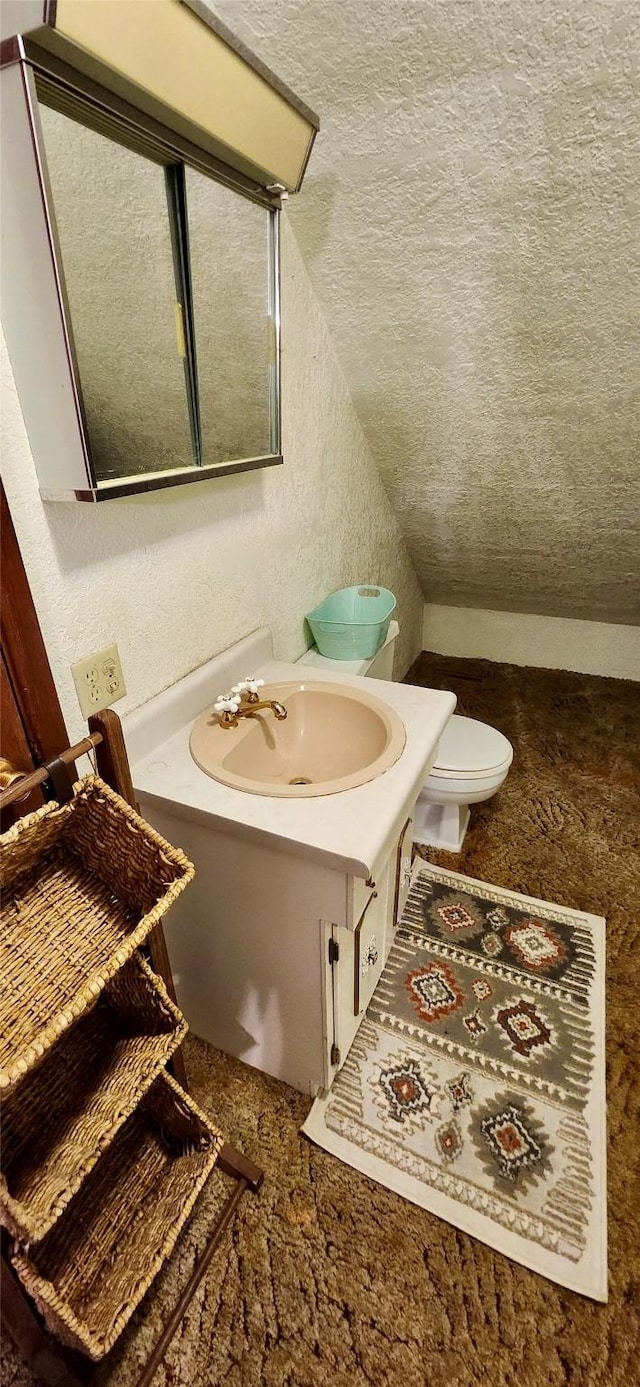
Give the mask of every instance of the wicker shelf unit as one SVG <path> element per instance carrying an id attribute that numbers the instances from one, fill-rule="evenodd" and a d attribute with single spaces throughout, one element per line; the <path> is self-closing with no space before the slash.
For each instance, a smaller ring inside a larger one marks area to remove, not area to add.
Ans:
<path id="1" fill-rule="evenodd" d="M 207 1118 L 167 1074 L 157 1079 L 47 1236 L 27 1253 L 17 1250 L 11 1259 L 19 1277 L 35 1301 L 49 1329 L 63 1342 L 97 1361 L 108 1352 L 171 1251 L 201 1189 L 217 1159 L 224 1140 L 212 1128 Z"/>
<path id="2" fill-rule="evenodd" d="M 4 1171 L 0 1182 L 0 1220 L 4 1226 L 1 1260 L 3 1323 L 39 1380 L 57 1387 L 82 1387 L 92 1378 L 93 1364 L 109 1351 L 171 1251 L 215 1163 L 235 1184 L 138 1380 L 138 1387 L 148 1387 L 246 1189 L 259 1191 L 263 1171 L 228 1144 L 164 1067 L 169 1061 L 186 1084 L 180 1048 L 187 1026 L 177 1007 L 160 919 L 194 874 L 190 862 L 138 817 L 120 721 L 110 709 L 92 717 L 89 737 L 0 793 L 1 809 L 58 773 L 93 746 L 109 786 L 96 777 L 65 786 L 64 804 L 51 803 L 17 821 L 0 840 L 4 990 L 0 1003 L 0 1095 L 2 1099 Z M 162 981 L 137 951 L 144 941 Z"/>
<path id="3" fill-rule="evenodd" d="M 62 807 L 52 803 L 18 821 L 2 838 L 3 922 L 0 951 L 3 986 L 0 1002 L 0 1089 L 8 1089 L 38 1063 L 63 1032 L 93 1004 L 104 987 L 149 935 L 194 873 L 183 853 L 171 847 L 101 780 L 90 777 L 80 783 L 74 798 Z M 36 942 L 38 967 L 33 967 Z"/>
<path id="4" fill-rule="evenodd" d="M 0 1206 L 6 1226 L 18 1240 L 29 1241 L 42 1238 L 53 1225 L 134 1108 L 184 1038 L 188 1028 L 184 1018 L 169 998 L 164 986 L 139 955 L 135 955 L 106 986 L 93 1008 L 66 1032 L 38 1066 L 10 1091 L 2 1103 L 3 1169 L 0 1178 Z"/>

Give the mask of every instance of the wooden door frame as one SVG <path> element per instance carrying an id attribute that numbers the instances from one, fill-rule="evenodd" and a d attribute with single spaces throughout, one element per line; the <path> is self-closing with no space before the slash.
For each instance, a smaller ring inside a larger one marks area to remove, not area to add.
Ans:
<path id="1" fill-rule="evenodd" d="M 0 642 L 11 690 L 23 725 L 33 764 L 38 765 L 57 756 L 61 749 L 70 744 L 37 614 L 3 485 L 0 484 L 0 565 L 1 571 Z M 30 770 L 32 766 L 24 765 L 16 768 Z"/>

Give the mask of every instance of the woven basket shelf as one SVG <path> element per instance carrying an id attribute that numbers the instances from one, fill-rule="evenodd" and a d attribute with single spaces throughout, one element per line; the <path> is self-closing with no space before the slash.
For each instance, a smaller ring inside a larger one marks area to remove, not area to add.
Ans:
<path id="1" fill-rule="evenodd" d="M 49 1329 L 64 1343 L 98 1360 L 108 1352 L 170 1253 L 204 1183 L 216 1161 L 223 1140 L 204 1115 L 166 1073 L 157 1078 L 47 1236 L 27 1253 L 17 1249 L 11 1260 L 25 1288 L 34 1299 Z"/>
<path id="2" fill-rule="evenodd" d="M 2 1103 L 2 1146 L 3 1170 L 0 1179 L 0 1214 L 2 1222 L 19 1241 L 37 1240 L 46 1234 L 186 1034 L 187 1024 L 167 995 L 164 985 L 137 954 L 106 986 L 94 1007 L 63 1035 L 44 1060 L 7 1094 Z"/>
<path id="3" fill-rule="evenodd" d="M 181 851 L 173 848 L 99 779 L 90 777 L 79 783 L 75 797 L 64 807 L 50 804 L 18 821 L 0 840 L 3 889 L 0 967 L 4 984 L 0 1004 L 0 1089 L 8 1088 L 39 1062 L 61 1034 L 91 1007 L 104 987 L 140 945 L 193 876 L 193 868 Z"/>

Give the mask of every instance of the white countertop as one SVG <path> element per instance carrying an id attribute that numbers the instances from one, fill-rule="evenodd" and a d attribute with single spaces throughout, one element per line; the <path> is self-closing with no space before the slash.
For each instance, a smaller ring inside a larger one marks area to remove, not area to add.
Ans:
<path id="1" fill-rule="evenodd" d="M 438 740 L 456 706 L 454 694 L 414 686 L 366 679 L 367 691 L 385 701 L 402 718 L 407 734 L 405 749 L 396 763 L 379 777 L 359 787 L 331 795 L 292 799 L 243 792 L 217 782 L 200 770 L 190 755 L 189 740 L 194 718 L 194 691 L 196 679 L 203 694 L 198 713 L 212 704 L 220 686 L 210 681 L 205 693 L 201 671 L 197 671 L 147 705 L 153 719 L 153 703 L 172 708 L 171 716 L 153 721 L 155 743 L 150 750 L 149 719 L 143 708 L 132 716 L 131 748 L 133 782 L 142 807 L 156 805 L 165 811 L 264 842 L 269 841 L 277 848 L 313 858 L 335 869 L 366 878 L 380 860 L 417 797 L 434 757 Z M 268 682 L 305 681 L 305 666 L 269 660 L 257 669 L 256 675 Z M 311 679 L 359 686 L 360 678 L 312 668 Z M 192 689 L 181 702 L 188 719 L 175 731 L 179 719 L 181 685 Z M 147 752 L 135 761 L 136 744 Z M 124 731 L 129 742 L 128 719 Z"/>

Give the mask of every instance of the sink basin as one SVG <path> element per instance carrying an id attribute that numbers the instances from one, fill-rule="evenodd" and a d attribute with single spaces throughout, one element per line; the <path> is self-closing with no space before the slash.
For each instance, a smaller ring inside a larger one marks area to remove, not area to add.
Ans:
<path id="1" fill-rule="evenodd" d="M 221 728 L 218 716 L 209 709 L 196 720 L 191 733 L 190 750 L 197 765 L 215 780 L 249 793 L 294 798 L 326 795 L 357 787 L 379 776 L 397 761 L 405 746 L 405 727 L 396 712 L 379 699 L 359 688 L 327 682 L 306 681 L 272 683 L 260 690 L 261 699 L 278 701 L 287 708 L 287 720 L 277 721 L 272 710 L 262 710 L 240 720 L 236 728 Z"/>

